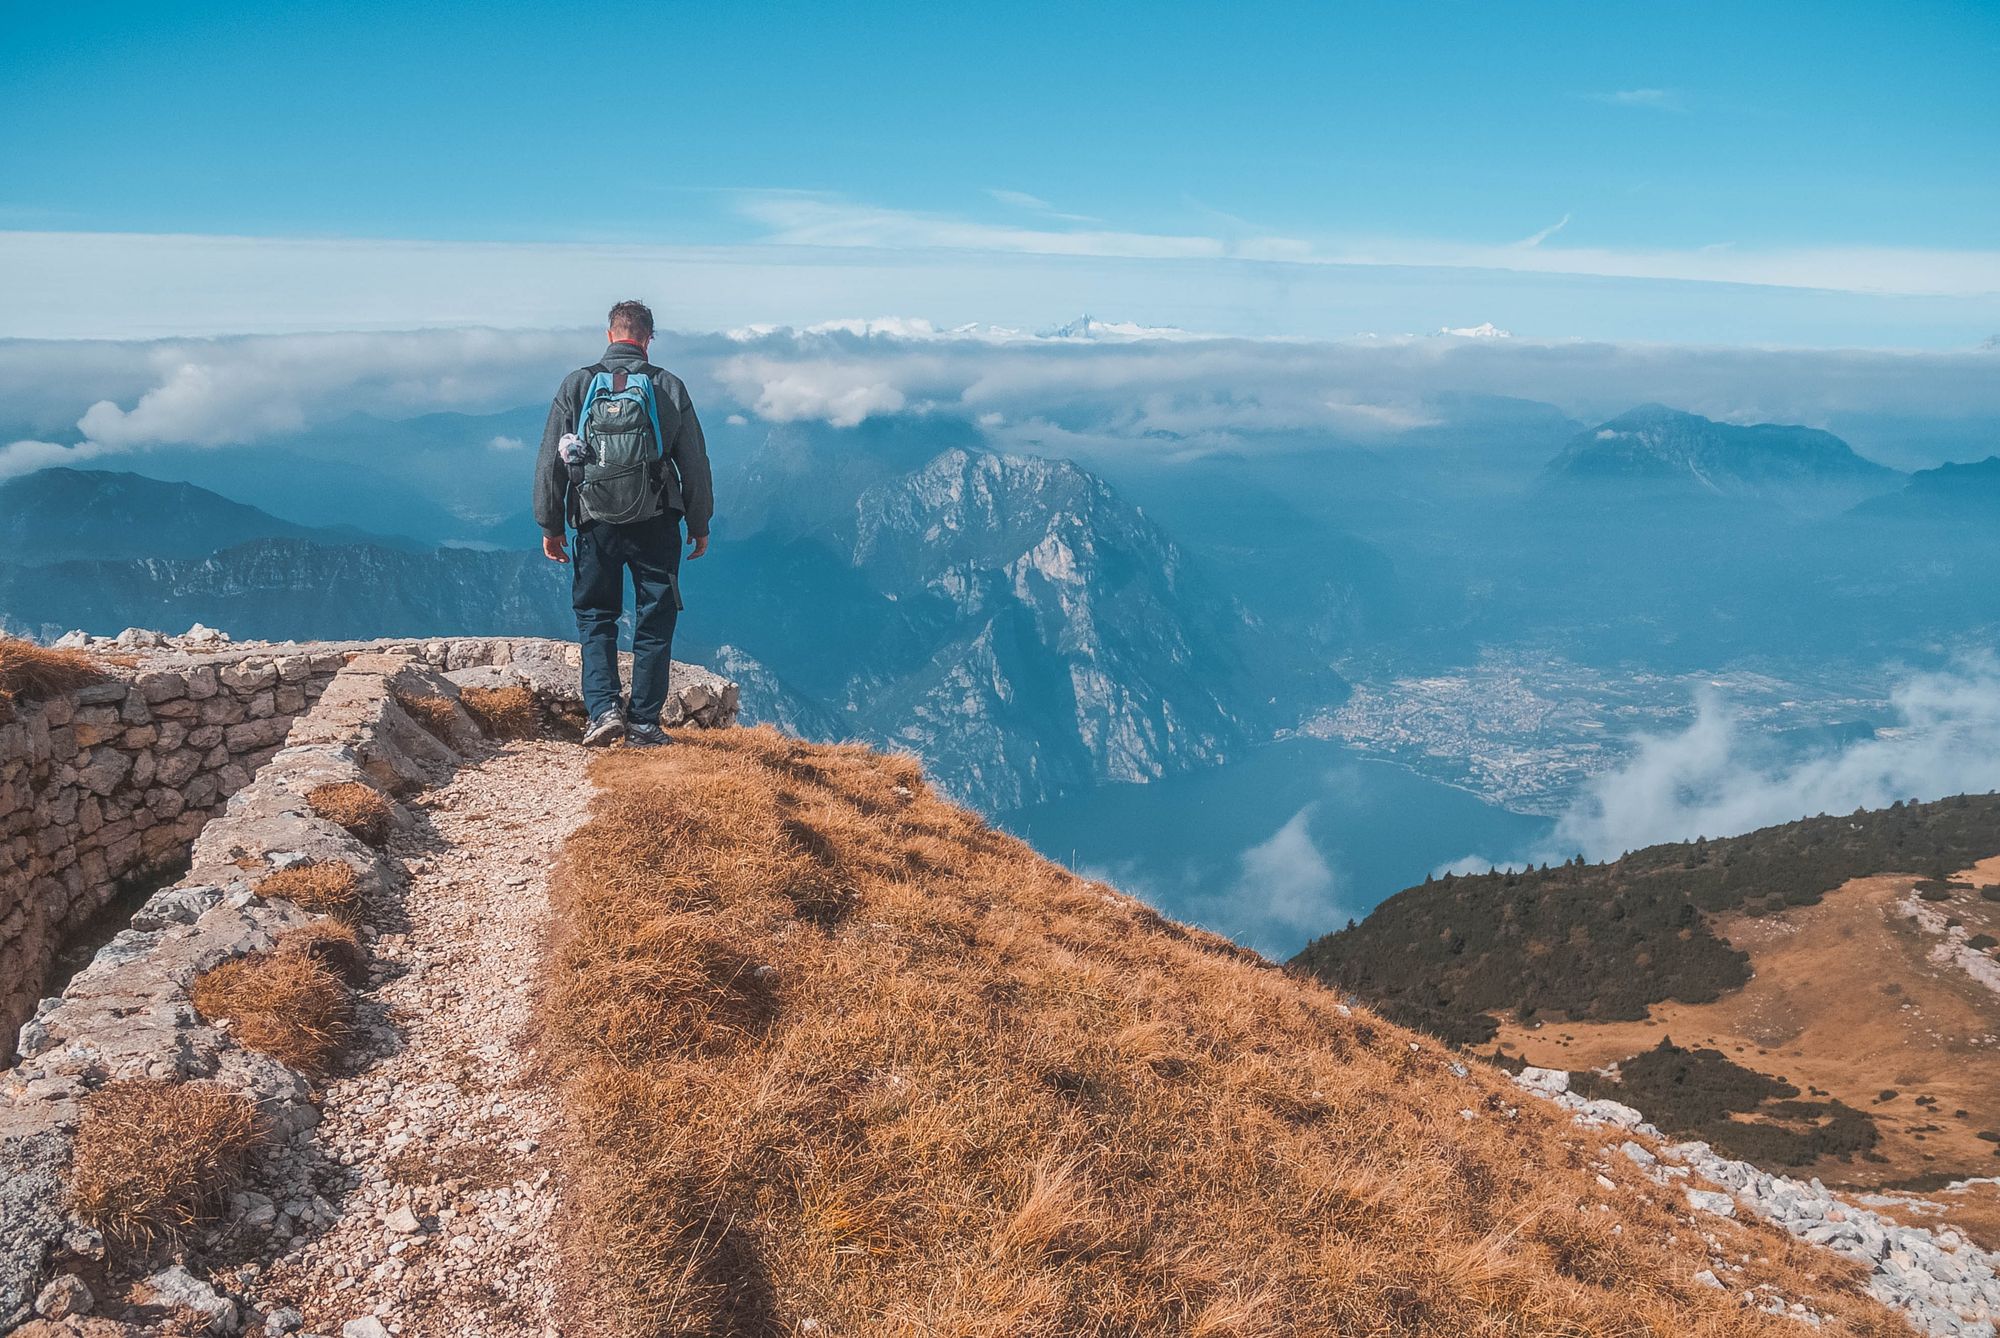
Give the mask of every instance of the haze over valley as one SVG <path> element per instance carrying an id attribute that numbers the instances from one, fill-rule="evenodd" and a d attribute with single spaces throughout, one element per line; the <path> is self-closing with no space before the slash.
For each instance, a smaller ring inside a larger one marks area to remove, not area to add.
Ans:
<path id="1" fill-rule="evenodd" d="M 1169 909 L 1280 955 L 1434 870 L 1591 854 L 1860 804 L 2000 786 L 1979 746 L 1895 751 L 1897 737 L 1992 733 L 2000 507 L 1980 441 L 2000 446 L 1992 350 L 1919 356 L 1886 381 L 1873 354 L 1666 353 L 1452 335 L 1298 345 L 1215 339 L 1084 320 L 1038 335 L 874 321 L 819 330 L 676 336 L 657 356 L 682 369 L 703 411 L 723 498 L 712 562 L 690 569 L 683 652 L 740 680 L 746 714 L 815 738 L 856 737 L 916 752 L 948 792 L 1001 816 L 1055 857 L 1106 872 Z M 317 336 L 99 346 L 85 382 L 46 376 L 53 345 L 0 345 L 18 440 L 0 449 L 1 620 L 37 639 L 206 622 L 240 637 L 569 633 L 563 574 L 539 558 L 525 490 L 554 343 L 545 335 L 344 337 L 335 357 Z M 451 368 L 471 343 L 483 368 L 441 408 L 377 376 L 383 361 Z M 1370 818 L 1387 784 L 1398 820 Z"/>

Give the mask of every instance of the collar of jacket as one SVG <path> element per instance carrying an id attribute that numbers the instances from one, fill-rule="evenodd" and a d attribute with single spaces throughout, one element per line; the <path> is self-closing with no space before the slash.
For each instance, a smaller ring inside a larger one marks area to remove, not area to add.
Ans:
<path id="1" fill-rule="evenodd" d="M 621 364 L 636 365 L 649 361 L 646 350 L 635 344 L 620 341 L 609 344 L 600 362 L 607 365 Z"/>

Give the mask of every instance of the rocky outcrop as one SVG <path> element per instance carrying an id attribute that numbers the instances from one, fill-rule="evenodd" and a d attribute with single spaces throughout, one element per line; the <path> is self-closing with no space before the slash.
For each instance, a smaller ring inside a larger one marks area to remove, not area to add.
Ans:
<path id="1" fill-rule="evenodd" d="M 456 701 L 461 684 L 532 687 L 557 714 L 578 711 L 574 647 L 551 642 L 496 639 L 242 647 L 223 652 L 160 645 L 119 666 L 116 680 L 32 709 L 16 724 L 33 741 L 28 764 L 6 787 L 15 811 L 55 818 L 53 853 L 101 831 L 106 800 L 126 821 L 162 789 L 179 794 L 185 807 L 134 832 L 198 830 L 187 875 L 154 895 L 57 998 L 42 999 L 20 1030 L 20 1064 L 0 1077 L 0 1329 L 25 1319 L 52 1251 L 88 1256 L 103 1245 L 64 1212 L 61 1190 L 70 1137 L 86 1093 L 121 1078 L 213 1079 L 256 1100 L 273 1137 L 295 1135 L 319 1119 L 305 1078 L 202 1022 L 187 997 L 194 976 L 225 961 L 270 948 L 280 933 L 313 918 L 291 902 L 254 894 L 264 875 L 298 864 L 341 861 L 355 869 L 364 894 L 382 891 L 393 874 L 376 849 L 315 812 L 307 797 L 328 784 L 356 782 L 384 795 L 397 822 L 409 821 L 395 797 L 437 782 L 486 745 Z M 98 842 L 91 861 L 74 853 L 55 867 L 79 874 L 8 882 L 9 914 L 39 926 L 41 952 L 77 906 L 102 905 L 113 865 Z M 735 686 L 699 668 L 675 665 L 670 724 L 723 725 L 735 719 Z M 161 781 L 161 765 L 194 749 L 183 732 L 162 745 L 159 726 L 216 726 L 226 739 L 236 725 L 270 721 L 245 734 L 245 751 L 216 766 Z M 115 722 L 93 711 L 77 753 L 55 762 L 49 732 L 67 729 L 73 743 L 81 709 L 112 706 Z M 90 833 L 49 795 L 81 788 L 97 801 L 98 824 Z M 134 842 L 116 847 L 134 866 L 180 853 L 166 835 Z M 421 725 L 400 704 L 413 697 L 441 702 L 445 708 Z M 288 685 L 313 702 L 312 710 L 285 715 L 276 694 Z M 42 963 L 17 950 L 34 974 L 8 986 L 14 994 L 39 982 Z M 61 895 L 59 911 L 33 909 L 36 894 Z M 187 788 L 205 774 L 215 789 L 199 788 L 200 805 L 189 802 Z M 209 700 L 226 703 L 212 714 L 241 720 L 202 719 Z M 144 721 L 122 718 L 132 702 L 144 709 Z M 219 814 L 202 824 L 226 788 L 231 791 Z"/>
<path id="2" fill-rule="evenodd" d="M 1680 1183 L 1689 1210 L 1733 1218 L 1739 1206 L 1800 1238 L 1862 1263 L 1870 1270 L 1869 1291 L 1879 1300 L 1901 1311 L 1917 1331 L 1940 1338 L 1993 1338 L 2000 1315 L 2000 1255 L 1983 1250 L 1954 1231 L 1907 1226 L 1839 1197 L 1818 1180 L 1800 1181 L 1721 1156 L 1703 1141 L 1667 1144 L 1662 1133 L 1633 1108 L 1614 1101 L 1588 1098 L 1569 1090 L 1569 1073 L 1530 1066 L 1515 1077 L 1518 1084 L 1565 1107 L 1579 1124 L 1627 1130 L 1649 1142 L 1625 1141 L 1621 1153 L 1661 1185 Z M 1727 1261 L 1696 1278 L 1716 1287 L 1726 1287 Z M 1722 1188 L 1701 1189 L 1691 1182 L 1697 1177 Z M 1760 1305 L 1760 1299 L 1746 1293 L 1745 1304 Z"/>

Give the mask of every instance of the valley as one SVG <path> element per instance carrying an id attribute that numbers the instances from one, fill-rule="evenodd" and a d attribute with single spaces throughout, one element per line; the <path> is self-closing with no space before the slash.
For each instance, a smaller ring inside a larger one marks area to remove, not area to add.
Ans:
<path id="1" fill-rule="evenodd" d="M 1671 732 L 1687 725 L 1704 694 L 1724 699 L 1745 728 L 1798 753 L 1869 737 L 1873 721 L 1885 715 L 1889 686 L 1878 672 L 1859 666 L 1785 666 L 1791 678 L 1747 666 L 1712 672 L 1661 672 L 1641 666 L 1600 667 L 1573 661 L 1554 651 L 1495 647 L 1473 662 L 1420 676 L 1375 677 L 1360 663 L 1340 666 L 1356 685 L 1346 703 L 1307 716 L 1297 733 L 1341 741 L 1365 755 L 1389 760 L 1517 811 L 1556 816 L 1572 801 L 1580 784 L 1629 757 L 1633 735 Z M 1526 847 L 1493 852 L 1503 858 Z"/>
<path id="2" fill-rule="evenodd" d="M 1529 400 L 1438 399 L 1402 442 L 1235 427 L 1224 446 L 1201 434 L 1130 439 L 1111 426 L 996 424 L 946 413 L 875 415 L 851 426 L 720 418 L 709 434 L 723 506 L 710 559 L 687 569 L 680 646 L 742 681 L 745 719 L 915 751 L 944 790 L 1026 833 L 1044 853 L 1123 879 L 1164 905 L 1280 956 L 1434 870 L 1536 857 L 1592 786 L 1630 764 L 1643 738 L 1679 735 L 1716 702 L 1763 766 L 1832 757 L 1900 726 L 1893 698 L 1909 672 L 1948 665 L 2000 623 L 1991 527 L 1966 525 L 1953 480 L 1981 469 L 1886 470 L 1824 431 L 1738 426 L 1648 405 L 1593 425 Z M 0 526 L 18 545 L 0 568 L 0 628 L 35 637 L 203 622 L 245 637 L 569 633 L 564 574 L 532 553 L 534 528 L 520 512 L 535 411 L 391 420 L 352 414 L 245 451 L 161 447 L 144 463 L 175 483 L 125 471 L 48 470 L 0 485 Z M 1266 877 L 1244 863 L 1275 840 L 1294 860 Z M 1953 517 L 1952 542 L 1939 543 L 1931 514 Z"/>

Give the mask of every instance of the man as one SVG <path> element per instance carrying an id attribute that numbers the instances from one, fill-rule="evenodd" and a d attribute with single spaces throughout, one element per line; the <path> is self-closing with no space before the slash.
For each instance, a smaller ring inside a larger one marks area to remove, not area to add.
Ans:
<path id="1" fill-rule="evenodd" d="M 570 373 L 555 395 L 541 441 L 534 482 L 533 515 L 544 531 L 543 552 L 553 562 L 572 562 L 565 530 L 574 527 L 573 602 L 582 648 L 582 687 L 588 719 L 585 745 L 655 746 L 669 741 L 658 722 L 668 689 L 672 640 L 679 610 L 680 520 L 686 519 L 690 560 L 704 556 L 713 508 L 711 472 L 700 425 L 682 380 L 646 360 L 655 325 L 648 306 L 626 300 L 610 308 L 606 351 L 597 364 Z M 625 575 L 629 569 L 634 589 L 633 668 L 629 712 L 622 707 L 617 641 Z"/>

